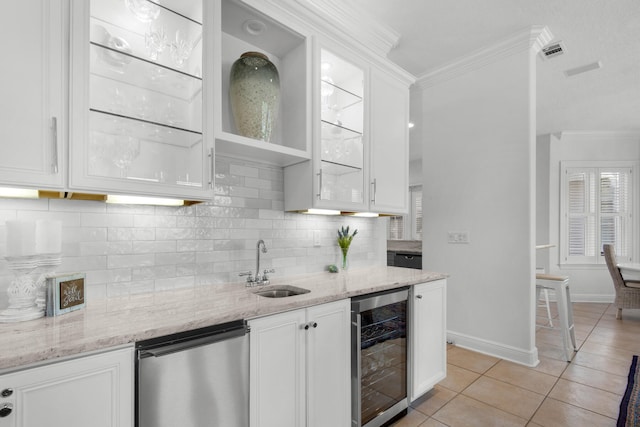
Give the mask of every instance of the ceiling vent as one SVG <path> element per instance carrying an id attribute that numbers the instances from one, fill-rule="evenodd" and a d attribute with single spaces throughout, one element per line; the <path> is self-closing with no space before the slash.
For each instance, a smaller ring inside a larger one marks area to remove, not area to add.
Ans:
<path id="1" fill-rule="evenodd" d="M 558 42 L 548 45 L 541 50 L 541 54 L 544 59 L 547 59 L 561 55 L 565 52 L 564 46 L 563 45 L 561 41 L 558 41 Z"/>
<path id="2" fill-rule="evenodd" d="M 601 60 L 596 62 L 577 67 L 563 71 L 566 76 L 566 77 L 570 77 L 587 72 L 595 70 L 602 68 L 602 64 Z"/>

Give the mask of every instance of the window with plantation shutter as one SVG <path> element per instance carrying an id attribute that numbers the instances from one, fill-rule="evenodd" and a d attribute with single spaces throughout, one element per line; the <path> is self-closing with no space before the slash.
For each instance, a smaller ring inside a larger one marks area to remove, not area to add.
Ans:
<path id="1" fill-rule="evenodd" d="M 410 186 L 409 191 L 410 201 L 409 214 L 404 216 L 395 216 L 390 218 L 388 233 L 388 239 L 393 240 L 422 240 L 422 186 Z"/>
<path id="2" fill-rule="evenodd" d="M 614 244 L 619 261 L 628 261 L 632 260 L 633 237 L 632 220 L 633 164 L 624 165 L 618 164 L 610 166 L 604 163 L 593 165 L 579 165 L 574 162 L 563 162 L 562 190 L 561 243 L 561 262 L 568 264 L 603 264 L 602 244 Z"/>
<path id="3" fill-rule="evenodd" d="M 411 187 L 410 193 L 411 197 L 411 213 L 410 211 L 412 222 L 412 240 L 422 240 L 422 186 L 417 186 L 415 187 Z"/>
<path id="4" fill-rule="evenodd" d="M 394 216 L 390 217 L 388 237 L 389 240 L 403 240 L 403 224 L 404 220 L 403 216 Z"/>

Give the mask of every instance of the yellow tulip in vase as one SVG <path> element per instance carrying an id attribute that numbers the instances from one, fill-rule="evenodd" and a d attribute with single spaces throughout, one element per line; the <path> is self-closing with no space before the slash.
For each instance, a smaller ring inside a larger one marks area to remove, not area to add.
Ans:
<path id="1" fill-rule="evenodd" d="M 350 245 L 353 239 L 357 233 L 357 229 L 352 233 L 354 234 L 349 235 L 349 226 L 345 227 L 341 227 L 338 231 L 338 235 L 337 240 L 341 250 L 342 254 L 342 261 L 341 265 L 343 271 L 348 269 L 348 258 L 347 256 Z"/>

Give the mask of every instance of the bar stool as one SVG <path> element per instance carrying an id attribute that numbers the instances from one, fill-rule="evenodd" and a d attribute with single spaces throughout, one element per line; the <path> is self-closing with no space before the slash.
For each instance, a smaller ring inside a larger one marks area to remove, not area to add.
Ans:
<path id="1" fill-rule="evenodd" d="M 545 274 L 536 274 L 536 288 L 537 292 L 544 289 L 549 289 L 554 290 L 557 302 L 560 327 L 562 336 L 562 344 L 566 360 L 570 362 L 574 351 L 578 351 L 575 336 L 575 329 L 573 319 L 573 313 L 569 287 L 569 278 L 566 276 L 560 276 Z"/>

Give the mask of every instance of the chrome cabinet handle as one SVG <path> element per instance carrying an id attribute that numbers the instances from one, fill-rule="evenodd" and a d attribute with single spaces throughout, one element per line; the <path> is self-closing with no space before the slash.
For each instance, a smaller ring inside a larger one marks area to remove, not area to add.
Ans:
<path id="1" fill-rule="evenodd" d="M 9 388 L 6 388 L 0 392 L 0 396 L 4 398 L 9 397 L 13 394 L 13 389 Z"/>
<path id="2" fill-rule="evenodd" d="M 318 325 L 317 322 L 313 322 L 312 324 L 313 328 L 317 328 Z"/>
<path id="3" fill-rule="evenodd" d="M 208 185 L 209 183 L 209 188 L 212 189 L 214 188 L 214 162 L 215 164 L 214 155 L 214 148 L 210 148 L 208 156 L 210 160 L 210 171 L 209 180 Z"/>
<path id="4" fill-rule="evenodd" d="M 416 296 L 417 299 L 422 299 L 423 297 L 423 296 L 419 294 L 417 295 Z"/>
<path id="5" fill-rule="evenodd" d="M 12 413 L 13 409 L 13 405 L 10 403 L 6 403 L 1 406 L 0 407 L 0 417 L 6 417 Z"/>
<path id="6" fill-rule="evenodd" d="M 52 171 L 54 174 L 58 174 L 58 136 L 57 121 L 57 117 L 53 116 L 52 119 L 51 130 L 52 128 L 52 142 L 53 146 L 52 157 Z"/>
<path id="7" fill-rule="evenodd" d="M 322 173 L 322 169 L 320 169 L 317 175 L 318 175 L 319 179 L 318 181 L 319 183 L 317 196 L 318 200 L 321 200 L 322 187 L 323 181 Z"/>
<path id="8" fill-rule="evenodd" d="M 372 192 L 372 197 L 371 202 L 375 204 L 376 202 L 377 184 L 377 180 L 375 177 L 372 182 L 373 191 Z"/>

